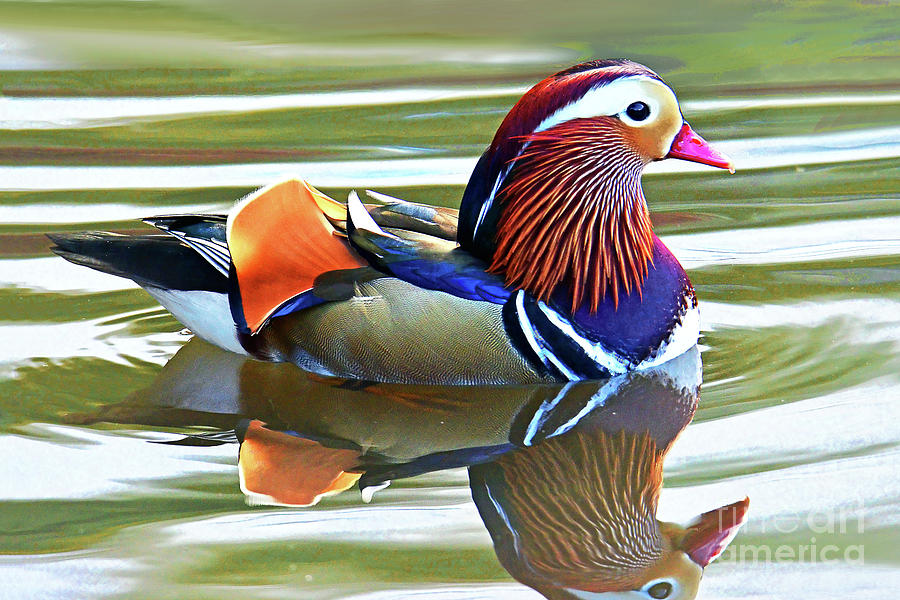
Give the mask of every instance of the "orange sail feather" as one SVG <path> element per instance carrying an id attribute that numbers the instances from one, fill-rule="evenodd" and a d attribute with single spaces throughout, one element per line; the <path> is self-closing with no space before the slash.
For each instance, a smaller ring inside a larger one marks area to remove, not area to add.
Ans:
<path id="1" fill-rule="evenodd" d="M 311 288 L 316 278 L 326 272 L 365 266 L 364 261 L 353 253 L 346 241 L 338 236 L 325 215 L 336 216 L 342 206 L 301 180 L 291 179 L 259 190 L 242 200 L 229 215 L 227 227 L 227 242 L 237 277 L 244 317 L 251 333 L 256 333 L 266 320 L 282 303 Z"/>

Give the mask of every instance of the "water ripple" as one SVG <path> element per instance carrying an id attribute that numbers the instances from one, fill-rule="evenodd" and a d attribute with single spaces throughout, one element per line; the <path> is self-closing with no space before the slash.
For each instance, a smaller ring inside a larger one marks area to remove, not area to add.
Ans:
<path id="1" fill-rule="evenodd" d="M 275 110 L 389 105 L 394 104 L 426 103 L 468 99 L 521 96 L 530 86 L 506 86 L 409 88 L 261 95 L 217 95 L 150 97 L 22 97 L 0 98 L 0 129 L 15 130 L 46 129 L 77 129 L 116 126 L 140 120 Z M 685 114 L 763 109 L 802 108 L 823 106 L 880 105 L 900 103 L 900 94 L 880 94 L 784 97 L 770 98 L 762 97 L 688 100 L 681 103 Z"/>
<path id="2" fill-rule="evenodd" d="M 96 498 L 128 493 L 144 495 L 154 493 L 152 486 L 145 485 L 148 480 L 195 476 L 204 473 L 235 473 L 236 449 L 227 445 L 198 450 L 147 442 L 171 439 L 171 435 L 147 432 L 106 432 L 47 424 L 33 424 L 21 429 L 26 435 L 0 435 L 0 450 L 7 456 L 29 457 L 28 461 L 3 461 L 0 472 L 3 481 L 16 484 L 4 487 L 0 495 L 0 501 Z M 158 489 L 155 493 L 168 494 L 172 490 Z M 77 461 L 71 456 L 77 452 Z"/>
<path id="3" fill-rule="evenodd" d="M 85 203 L 75 204 L 53 203 L 31 203 L 12 205 L 0 205 L 0 224 L 65 224 L 111 222 L 138 220 L 149 215 L 199 213 L 206 213 L 227 211 L 229 206 L 220 204 L 160 205 L 149 206 L 120 203 Z"/>
<path id="4" fill-rule="evenodd" d="M 298 175 L 321 187 L 389 187 L 466 184 L 477 160 L 476 156 L 457 158 L 416 158 L 367 161 L 342 161 L 226 164 L 194 166 L 0 166 L 0 190 L 16 191 L 99 189 L 172 189 L 264 185 L 284 178 Z M 738 170 L 748 170 L 893 158 L 900 156 L 900 127 L 827 134 L 717 141 L 716 146 L 732 157 Z M 683 161 L 667 160 L 649 164 L 646 173 L 653 174 L 713 171 L 712 167 Z"/>
<path id="5" fill-rule="evenodd" d="M 763 264 L 805 262 L 829 259 L 900 254 L 900 215 L 862 219 L 834 220 L 775 227 L 736 229 L 679 235 L 665 236 L 664 241 L 686 268 L 693 269 L 714 264 Z"/>
<path id="6" fill-rule="evenodd" d="M 163 332 L 136 336 L 128 333 L 128 324 L 130 320 L 148 311 L 66 323 L 0 322 L 0 378 L 15 378 L 19 369 L 23 366 L 70 359 L 74 357 L 94 358 L 124 365 L 132 365 L 134 360 L 162 365 L 166 363 L 185 340 L 179 332 Z"/>
<path id="7" fill-rule="evenodd" d="M 464 99 L 499 97 L 519 95 L 528 89 L 520 86 L 495 86 L 483 88 L 417 88 L 261 95 L 96 98 L 98 97 L 26 97 L 0 98 L 0 129 L 17 130 L 40 129 L 66 129 L 104 127 L 124 124 L 136 119 L 179 117 L 190 115 L 235 113 L 290 109 L 365 106 L 437 102 Z"/>

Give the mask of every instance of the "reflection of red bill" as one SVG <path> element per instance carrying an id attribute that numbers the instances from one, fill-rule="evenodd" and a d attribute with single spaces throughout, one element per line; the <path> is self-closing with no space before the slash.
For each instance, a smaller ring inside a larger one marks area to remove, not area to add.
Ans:
<path id="1" fill-rule="evenodd" d="M 689 124 L 685 122 L 673 141 L 670 151 L 665 158 L 674 158 L 708 165 L 720 168 L 728 169 L 732 174 L 735 170 L 732 161 L 726 156 L 713 148 L 701 137 L 692 130 Z"/>
<path id="2" fill-rule="evenodd" d="M 680 547 L 688 554 L 693 561 L 702 567 L 706 566 L 722 553 L 746 520 L 749 504 L 749 498 L 703 513 L 688 527 Z"/>
<path id="3" fill-rule="evenodd" d="M 324 497 L 339 493 L 349 488 L 360 478 L 360 474 L 346 471 L 358 465 L 360 453 L 352 450 L 327 448 L 314 441 L 267 429 L 256 419 L 249 424 L 240 448 L 238 468 L 241 488 L 250 504 L 289 506 L 310 506 L 316 504 Z"/>

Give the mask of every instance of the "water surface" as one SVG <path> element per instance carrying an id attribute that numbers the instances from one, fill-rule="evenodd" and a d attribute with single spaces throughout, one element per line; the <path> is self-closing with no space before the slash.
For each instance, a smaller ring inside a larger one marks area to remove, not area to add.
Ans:
<path id="1" fill-rule="evenodd" d="M 900 522 L 900 486 L 898 482 L 900 370 L 900 104 L 897 7 L 878 3 L 737 7 L 618 9 L 575 2 L 569 11 L 481 9 L 473 5 L 402 6 L 381 15 L 364 2 L 345 14 L 258 2 L 258 11 L 188 1 L 172 3 L 1 2 L 0 115 L 0 322 L 0 598 L 431 598 L 452 599 L 537 597 L 503 570 L 471 498 L 466 471 L 459 468 L 396 481 L 364 505 L 356 488 L 306 509 L 248 506 L 239 487 L 235 446 L 193 447 L 152 444 L 198 432 L 178 425 L 73 424 L 72 415 L 97 413 L 149 384 L 189 338 L 174 319 L 131 283 L 68 264 L 48 254 L 44 232 L 96 228 L 134 232 L 142 215 L 225 209 L 240 196 L 285 174 L 301 175 L 337 198 L 366 187 L 420 202 L 456 207 L 471 166 L 520 92 L 546 74 L 585 58 L 628 55 L 656 69 L 675 87 L 692 127 L 735 158 L 737 175 L 663 161 L 643 179 L 658 233 L 688 269 L 702 303 L 704 383 L 697 414 L 668 454 L 659 517 L 679 521 L 749 495 L 751 516 L 727 553 L 706 570 L 701 597 L 881 598 L 899 585 L 897 545 Z"/>

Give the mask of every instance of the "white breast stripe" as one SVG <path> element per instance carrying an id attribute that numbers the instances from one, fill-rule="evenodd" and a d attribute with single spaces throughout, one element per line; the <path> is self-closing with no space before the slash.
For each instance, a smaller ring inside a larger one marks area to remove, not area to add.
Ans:
<path id="1" fill-rule="evenodd" d="M 567 337 L 571 339 L 596 363 L 604 368 L 612 374 L 619 374 L 627 372 L 632 366 L 629 361 L 606 349 L 602 344 L 593 342 L 585 338 L 575 331 L 571 324 L 558 313 L 540 300 L 537 305 L 547 319 Z"/>
<path id="2" fill-rule="evenodd" d="M 542 348 L 538 345 L 536 340 L 534 337 L 533 329 L 524 309 L 524 292 L 520 290 L 516 296 L 516 312 L 520 327 L 528 342 L 533 351 L 539 356 L 541 356 Z"/>
<path id="3" fill-rule="evenodd" d="M 555 356 L 550 350 L 535 337 L 535 331 L 524 309 L 524 291 L 520 290 L 517 294 L 516 299 L 516 310 L 520 327 L 528 342 L 531 347 L 545 365 L 550 361 L 569 381 L 577 381 L 583 379 L 578 376 Z"/>
<path id="4" fill-rule="evenodd" d="M 578 381 L 583 379 L 566 366 L 561 360 L 546 347 L 543 353 L 563 375 L 570 381 Z"/>

